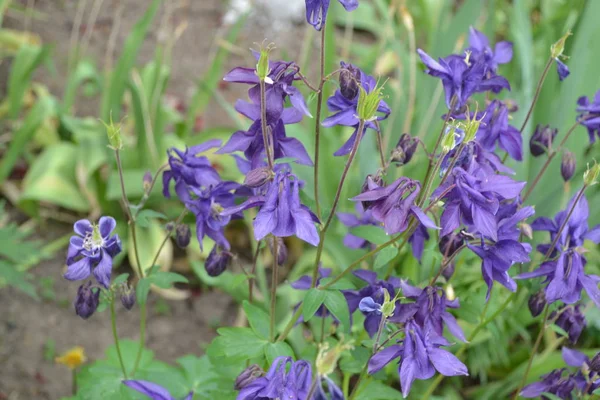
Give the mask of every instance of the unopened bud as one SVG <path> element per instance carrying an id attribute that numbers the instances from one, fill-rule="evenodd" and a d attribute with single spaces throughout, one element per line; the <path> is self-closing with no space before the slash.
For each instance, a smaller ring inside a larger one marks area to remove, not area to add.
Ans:
<path id="1" fill-rule="evenodd" d="M 537 157 L 547 152 L 552 146 L 553 141 L 559 131 L 556 129 L 552 129 L 549 125 L 545 126 L 537 125 L 535 130 L 530 140 L 530 151 L 533 156 Z"/>
<path id="2" fill-rule="evenodd" d="M 588 168 L 584 174 L 584 175 L 583 179 L 586 186 L 590 186 L 594 185 L 598 183 L 598 178 L 600 174 L 600 164 L 599 164 L 595 161 L 594 160 L 594 165 L 590 167 L 588 163 Z"/>
<path id="3" fill-rule="evenodd" d="M 143 189 L 145 194 L 149 194 L 149 190 L 150 191 L 153 179 L 152 175 L 150 171 L 148 171 L 144 174 L 143 179 Z"/>
<path id="4" fill-rule="evenodd" d="M 95 312 L 98 307 L 99 303 L 100 290 L 91 286 L 93 284 L 89 281 L 86 283 L 81 285 L 78 289 L 76 299 L 74 304 L 77 315 L 84 319 L 88 319 Z"/>
<path id="5" fill-rule="evenodd" d="M 533 231 L 531 225 L 528 224 L 524 222 L 523 221 L 520 225 L 520 229 L 522 234 L 529 239 L 533 239 Z"/>
<path id="6" fill-rule="evenodd" d="M 528 301 L 528 306 L 532 316 L 536 317 L 540 315 L 544 309 L 546 305 L 545 295 L 543 291 L 539 291 L 538 293 L 531 295 Z"/>
<path id="7" fill-rule="evenodd" d="M 339 77 L 340 91 L 343 97 L 349 100 L 353 100 L 357 96 L 359 92 L 359 85 L 361 81 L 361 74 L 358 68 L 351 64 L 347 64 L 344 69 L 340 72 Z"/>
<path id="8" fill-rule="evenodd" d="M 274 175 L 273 171 L 269 167 L 263 166 L 265 167 L 259 167 L 248 172 L 246 176 L 243 184 L 251 188 L 257 188 L 262 186 L 268 182 L 273 179 Z"/>
<path id="9" fill-rule="evenodd" d="M 570 180 L 574 174 L 576 166 L 576 162 L 575 157 L 573 153 L 567 150 L 566 149 L 563 153 L 561 164 L 561 174 L 565 182 Z"/>
<path id="10" fill-rule="evenodd" d="M 591 371 L 598 373 L 600 373 L 600 353 L 597 353 L 592 359 L 589 364 L 589 367 Z"/>
<path id="11" fill-rule="evenodd" d="M 231 261 L 233 255 L 229 252 L 222 249 L 217 245 L 215 245 L 209 254 L 205 262 L 205 269 L 208 275 L 215 277 L 221 275 L 224 271 Z"/>
<path id="12" fill-rule="evenodd" d="M 131 310 L 135 304 L 136 300 L 136 296 L 135 289 L 127 284 L 128 283 L 123 283 L 120 287 L 121 294 L 120 299 L 122 304 L 127 310 Z"/>
<path id="13" fill-rule="evenodd" d="M 383 89 L 383 86 L 377 86 L 369 93 L 361 86 L 359 86 L 359 95 L 357 107 L 357 115 L 360 120 L 367 121 L 372 121 L 376 119 L 376 113 L 378 109 L 383 97 L 382 93 Z"/>
<path id="14" fill-rule="evenodd" d="M 270 74 L 271 70 L 269 66 L 269 56 L 270 52 L 274 49 L 274 45 L 271 43 L 265 47 L 261 46 L 260 52 L 259 59 L 256 66 L 256 74 L 260 80 L 269 83 L 274 83 L 268 76 Z"/>
<path id="15" fill-rule="evenodd" d="M 105 121 L 101 121 L 104 125 L 106 129 L 109 143 L 109 147 L 110 147 L 114 150 L 121 150 L 123 146 L 122 144 L 121 127 L 121 123 L 114 124 L 112 117 L 112 113 L 108 125 Z"/>
<path id="16" fill-rule="evenodd" d="M 283 239 L 279 237 L 276 237 L 277 243 L 277 264 L 280 266 L 284 265 L 287 260 L 288 254 L 287 248 Z M 274 240 L 272 236 L 268 236 L 267 241 L 268 245 L 272 254 L 274 254 Z"/>
<path id="17" fill-rule="evenodd" d="M 564 51 L 565 43 L 567 39 L 572 33 L 568 30 L 559 40 L 552 45 L 551 46 L 550 51 L 551 49 L 551 57 L 555 59 L 562 55 L 563 51 Z"/>
<path id="18" fill-rule="evenodd" d="M 181 248 L 185 248 L 189 245 L 191 238 L 191 231 L 188 225 L 186 224 L 178 224 L 176 228 L 175 239 L 177 246 Z"/>
<path id="19" fill-rule="evenodd" d="M 464 239 L 461 234 L 451 233 L 440 238 L 439 242 L 438 247 L 441 253 L 445 258 L 449 258 L 453 256 L 456 251 L 464 244 Z"/>
<path id="20" fill-rule="evenodd" d="M 256 364 L 252 364 L 241 372 L 235 380 L 234 389 L 238 391 L 244 388 L 249 385 L 253 382 L 258 378 L 264 375 L 266 373 Z"/>
<path id="21" fill-rule="evenodd" d="M 448 282 L 453 275 L 455 271 L 455 262 L 453 261 L 446 265 L 442 271 L 442 275 Z"/>
<path id="22" fill-rule="evenodd" d="M 398 143 L 396 147 L 392 152 L 391 158 L 391 162 L 396 164 L 397 166 L 401 166 L 407 164 L 412 158 L 417 148 L 418 144 L 418 140 L 412 137 L 407 133 L 402 134 Z"/>

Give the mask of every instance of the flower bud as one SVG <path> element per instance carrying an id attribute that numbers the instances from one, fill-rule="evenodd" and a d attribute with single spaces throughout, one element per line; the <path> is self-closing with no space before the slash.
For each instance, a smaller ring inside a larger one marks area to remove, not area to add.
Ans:
<path id="1" fill-rule="evenodd" d="M 545 295 L 543 291 L 539 291 L 538 293 L 531 295 L 528 301 L 528 306 L 532 316 L 536 317 L 540 315 L 544 309 L 546 305 Z"/>
<path id="2" fill-rule="evenodd" d="M 455 266 L 456 266 L 454 261 L 451 261 L 442 271 L 442 275 L 448 282 L 453 275 L 455 271 Z"/>
<path id="3" fill-rule="evenodd" d="M 359 95 L 357 107 L 357 115 L 360 120 L 367 121 L 372 121 L 376 119 L 376 113 L 378 109 L 383 97 L 382 93 L 383 89 L 383 86 L 377 86 L 369 93 L 361 86 L 359 86 Z"/>
<path id="4" fill-rule="evenodd" d="M 150 171 L 146 171 L 146 172 L 143 177 L 143 189 L 145 194 L 149 194 L 149 190 L 150 191 L 153 179 L 152 175 Z"/>
<path id="5" fill-rule="evenodd" d="M 183 249 L 187 247 L 189 245 L 191 237 L 191 232 L 189 226 L 186 224 L 178 224 L 176 228 L 175 239 L 177 246 Z"/>
<path id="6" fill-rule="evenodd" d="M 591 360 L 589 364 L 589 369 L 594 372 L 599 373 L 600 373 L 600 353 L 597 353 Z"/>
<path id="7" fill-rule="evenodd" d="M 361 77 L 360 70 L 352 64 L 347 64 L 347 66 L 340 72 L 339 77 L 340 91 L 343 97 L 349 100 L 353 100 L 359 92 L 359 85 L 361 81 Z"/>
<path id="8" fill-rule="evenodd" d="M 530 151 L 533 156 L 537 157 L 547 152 L 552 146 L 553 141 L 559 131 L 557 129 L 553 129 L 548 125 L 543 127 L 538 124 L 530 140 Z"/>
<path id="9" fill-rule="evenodd" d="M 218 275 L 222 274 L 231 261 L 233 256 L 230 252 L 223 250 L 217 245 L 215 245 L 209 254 L 205 262 L 205 269 L 208 274 L 213 277 L 220 276 Z"/>
<path id="10" fill-rule="evenodd" d="M 396 147 L 392 152 L 391 158 L 391 162 L 396 164 L 398 167 L 407 164 L 412 158 L 417 148 L 418 144 L 418 140 L 412 137 L 407 133 L 402 134 L 398 143 Z"/>
<path id="11" fill-rule="evenodd" d="M 461 234 L 451 233 L 440 238 L 439 242 L 438 247 L 441 253 L 445 257 L 451 257 L 464 243 L 464 239 Z"/>
<path id="12" fill-rule="evenodd" d="M 575 157 L 573 153 L 567 150 L 566 149 L 563 153 L 561 164 L 561 174 L 565 182 L 570 180 L 574 174 L 576 166 L 576 162 Z"/>
<path id="13" fill-rule="evenodd" d="M 533 231 L 532 226 L 524 222 L 523 221 L 520 225 L 520 230 L 523 235 L 529 239 L 533 239 Z"/>
<path id="14" fill-rule="evenodd" d="M 381 307 L 381 312 L 384 318 L 388 318 L 392 316 L 394 312 L 395 308 L 395 297 L 394 299 L 390 299 L 390 295 L 387 289 L 383 288 L 384 294 L 384 301 Z"/>
<path id="15" fill-rule="evenodd" d="M 249 385 L 255 380 L 260 377 L 266 373 L 256 364 L 252 364 L 242 371 L 235 380 L 234 389 L 238 391 L 244 388 Z"/>
<path id="16" fill-rule="evenodd" d="M 277 264 L 280 266 L 284 265 L 287 260 L 288 254 L 287 248 L 283 239 L 279 237 L 276 237 L 277 243 Z M 274 254 L 274 240 L 272 236 L 268 236 L 267 241 L 268 245 L 272 254 Z"/>
<path id="17" fill-rule="evenodd" d="M 127 310 L 131 310 L 135 304 L 136 300 L 136 296 L 135 289 L 127 284 L 128 283 L 123 283 L 120 287 L 121 294 L 120 299 L 122 304 Z"/>
<path id="18" fill-rule="evenodd" d="M 95 291 L 94 288 L 90 286 L 93 284 L 89 281 L 81 285 L 78 289 L 77 295 L 74 304 L 77 315 L 84 319 L 88 319 L 95 312 L 98 307 L 99 303 L 100 291 L 97 287 Z"/>
<path id="19" fill-rule="evenodd" d="M 121 150 L 123 146 L 122 144 L 121 127 L 121 123 L 114 124 L 112 118 L 112 113 L 108 124 L 103 121 L 101 121 L 104 125 L 106 129 L 109 142 L 109 146 L 114 150 Z"/>
<path id="20" fill-rule="evenodd" d="M 598 178 L 600 174 L 600 164 L 599 164 L 595 161 L 594 160 L 594 164 L 591 168 L 588 163 L 588 168 L 584 174 L 584 178 L 583 178 L 585 186 L 591 186 L 597 183 L 598 183 Z"/>
<path id="21" fill-rule="evenodd" d="M 271 70 L 269 66 L 269 53 L 274 49 L 274 45 L 271 43 L 265 47 L 261 46 L 259 55 L 259 59 L 256 66 L 256 74 L 260 80 L 271 84 L 274 82 L 267 76 L 270 74 Z"/>
<path id="22" fill-rule="evenodd" d="M 557 68 L 557 72 L 559 77 L 559 81 L 563 81 L 564 79 L 570 75 L 570 71 L 567 65 L 563 63 L 560 59 L 556 58 L 555 60 Z"/>
<path id="23" fill-rule="evenodd" d="M 274 175 L 273 171 L 269 167 L 265 166 L 263 167 L 259 167 L 252 170 L 248 172 L 246 176 L 243 184 L 251 188 L 257 188 L 262 186 L 268 182 L 273 179 Z"/>
<path id="24" fill-rule="evenodd" d="M 562 55 L 564 48 L 566 40 L 572 33 L 568 30 L 558 41 L 551 45 L 551 57 L 555 59 Z"/>

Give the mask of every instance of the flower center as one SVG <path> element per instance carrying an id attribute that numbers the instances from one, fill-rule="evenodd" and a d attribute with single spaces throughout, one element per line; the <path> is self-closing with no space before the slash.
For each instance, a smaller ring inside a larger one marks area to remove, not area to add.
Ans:
<path id="1" fill-rule="evenodd" d="M 104 246 L 104 240 L 101 235 L 99 229 L 98 225 L 94 224 L 93 223 L 92 228 L 93 228 L 91 233 L 86 234 L 83 241 L 83 247 L 89 251 L 93 251 Z"/>

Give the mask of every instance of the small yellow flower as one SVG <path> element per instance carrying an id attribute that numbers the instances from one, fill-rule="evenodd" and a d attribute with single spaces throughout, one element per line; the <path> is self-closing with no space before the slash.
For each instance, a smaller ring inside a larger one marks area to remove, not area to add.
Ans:
<path id="1" fill-rule="evenodd" d="M 59 364 L 63 364 L 72 370 L 75 369 L 81 365 L 87 360 L 85 355 L 84 348 L 80 346 L 76 346 L 69 350 L 59 357 L 55 357 L 55 362 Z"/>

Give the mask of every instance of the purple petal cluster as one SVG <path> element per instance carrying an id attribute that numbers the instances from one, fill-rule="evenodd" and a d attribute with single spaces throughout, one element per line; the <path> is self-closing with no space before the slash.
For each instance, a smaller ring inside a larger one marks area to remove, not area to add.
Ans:
<path id="1" fill-rule="evenodd" d="M 326 23 L 327 15 L 330 4 L 330 0 L 306 0 L 306 18 L 308 23 L 313 26 L 316 30 L 320 31 Z M 338 0 L 347 11 L 354 11 L 358 6 L 358 0 Z"/>
<path id="2" fill-rule="evenodd" d="M 376 226 L 381 224 L 372 216 L 372 210 L 365 210 L 362 203 L 356 203 L 355 208 L 357 214 L 339 212 L 337 215 L 338 219 L 348 228 L 352 228 L 369 225 Z M 347 233 L 343 240 L 344 245 L 349 248 L 354 249 L 365 248 L 371 246 L 371 243 L 365 239 L 352 234 L 353 233 Z"/>
<path id="3" fill-rule="evenodd" d="M 567 335 L 569 342 L 573 343 L 573 344 L 577 342 L 587 323 L 580 304 L 573 306 L 571 305 L 563 306 L 550 314 L 550 319 L 554 320 L 554 324 L 561 328 Z"/>
<path id="4" fill-rule="evenodd" d="M 597 135 L 600 139 L 600 89 L 595 94 L 593 100 L 591 101 L 585 96 L 580 97 L 577 102 L 577 112 L 580 113 L 577 118 L 581 125 L 587 127 L 590 143 L 594 143 Z"/>
<path id="5" fill-rule="evenodd" d="M 176 398 L 171 395 L 168 390 L 161 386 L 157 384 L 148 381 L 140 380 L 124 380 L 123 384 L 131 388 L 153 400 L 176 400 Z M 193 396 L 193 392 L 191 392 L 182 400 L 192 400 Z"/>
<path id="6" fill-rule="evenodd" d="M 470 48 L 468 49 L 471 53 L 471 59 L 484 62 L 490 74 L 496 74 L 497 70 L 499 64 L 505 64 L 511 61 L 513 54 L 513 46 L 512 42 L 504 41 L 497 42 L 493 50 L 489 44 L 489 40 L 486 35 L 470 26 L 469 39 Z"/>

